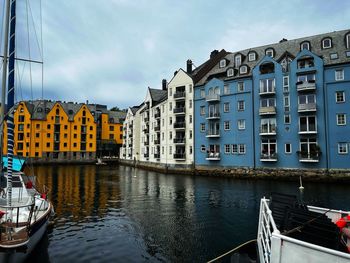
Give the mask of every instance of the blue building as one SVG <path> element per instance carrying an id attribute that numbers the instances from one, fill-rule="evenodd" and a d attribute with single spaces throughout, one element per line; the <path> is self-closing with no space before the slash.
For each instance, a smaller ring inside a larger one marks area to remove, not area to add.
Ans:
<path id="1" fill-rule="evenodd" d="M 228 168 L 242 167 L 255 168 L 291 168 L 314 169 L 350 169 L 349 147 L 350 143 L 350 128 L 346 118 L 350 113 L 350 30 L 345 30 L 291 40 L 283 39 L 278 43 L 244 50 L 228 54 L 207 74 L 196 84 L 194 97 L 195 113 L 195 164 L 197 168 L 207 167 Z"/>

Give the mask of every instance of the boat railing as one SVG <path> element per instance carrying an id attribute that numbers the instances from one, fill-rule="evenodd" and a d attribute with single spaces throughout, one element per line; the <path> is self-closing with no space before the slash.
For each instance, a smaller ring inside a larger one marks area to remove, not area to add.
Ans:
<path id="1" fill-rule="evenodd" d="M 336 262 L 349 262 L 350 258 L 350 254 L 310 243 L 281 234 L 277 228 L 273 218 L 271 210 L 269 208 L 269 199 L 261 198 L 258 232 L 257 240 L 260 263 L 291 262 L 317 262 L 321 263 Z M 345 214 L 350 214 L 348 212 L 308 206 L 308 210 L 325 214 L 334 222 Z"/>
<path id="2" fill-rule="evenodd" d="M 13 206 L 8 206 L 0 205 L 1 216 L 0 223 L 0 247 L 6 248 L 10 248 L 19 247 L 24 245 L 28 242 L 29 238 L 29 228 L 33 213 L 35 203 L 30 204 Z"/>

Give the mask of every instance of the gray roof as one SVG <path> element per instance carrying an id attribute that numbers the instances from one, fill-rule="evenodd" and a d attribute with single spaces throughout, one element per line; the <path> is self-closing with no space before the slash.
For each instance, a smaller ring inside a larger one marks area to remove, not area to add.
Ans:
<path id="1" fill-rule="evenodd" d="M 126 113 L 125 112 L 117 111 L 108 111 L 108 119 L 110 123 L 115 123 L 115 124 L 119 123 L 123 123 L 125 119 L 126 115 Z"/>
<path id="2" fill-rule="evenodd" d="M 350 33 L 349 28 L 348 30 L 336 31 L 312 36 L 289 40 L 282 40 L 278 43 L 251 48 L 246 49 L 232 53 L 228 53 L 225 57 L 227 61 L 226 67 L 220 68 L 219 63 L 196 84 L 199 85 L 203 85 L 212 77 L 217 77 L 223 79 L 229 79 L 226 75 L 227 68 L 235 68 L 234 61 L 235 55 L 241 53 L 243 57 L 241 65 L 247 65 L 249 68 L 249 73 L 243 75 L 235 74 L 235 77 L 229 77 L 232 78 L 238 78 L 248 76 L 250 76 L 252 70 L 265 55 L 266 49 L 273 48 L 275 53 L 273 58 L 277 61 L 280 61 L 287 53 L 293 58 L 297 56 L 301 49 L 300 48 L 301 43 L 308 41 L 310 44 L 310 48 L 311 52 L 322 58 L 325 66 L 333 65 L 350 62 L 350 57 L 346 57 L 346 52 L 350 49 L 346 49 L 345 38 L 346 34 Z M 322 40 L 328 37 L 332 38 L 332 48 L 322 49 Z M 257 55 L 257 60 L 249 62 L 248 59 L 248 53 L 255 51 Z M 329 55 L 333 53 L 338 53 L 338 59 L 331 59 Z M 236 67 L 237 71 L 238 67 Z"/>
<path id="3" fill-rule="evenodd" d="M 167 90 L 159 89 L 155 89 L 149 88 L 150 93 L 152 100 L 152 106 L 154 106 L 167 99 L 168 94 Z"/>
<path id="4" fill-rule="evenodd" d="M 140 106 L 134 106 L 130 108 L 133 115 L 135 115 L 135 113 L 139 110 Z"/>

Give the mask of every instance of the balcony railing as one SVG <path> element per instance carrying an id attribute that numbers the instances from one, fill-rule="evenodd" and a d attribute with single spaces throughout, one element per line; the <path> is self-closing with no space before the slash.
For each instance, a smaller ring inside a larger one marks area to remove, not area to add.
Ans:
<path id="1" fill-rule="evenodd" d="M 160 143 L 160 141 L 161 140 L 158 139 L 154 140 L 154 144 L 157 145 L 161 144 Z"/>
<path id="2" fill-rule="evenodd" d="M 144 156 L 144 158 L 149 158 L 149 154 L 147 153 L 145 153 Z"/>
<path id="3" fill-rule="evenodd" d="M 185 99 L 186 95 L 186 93 L 184 92 L 176 92 L 175 94 L 174 92 L 174 97 L 175 101 L 177 98 L 178 100 L 181 99 Z"/>
<path id="4" fill-rule="evenodd" d="M 175 144 L 185 144 L 185 138 L 174 138 L 173 141 Z"/>
<path id="5" fill-rule="evenodd" d="M 260 157 L 260 161 L 267 162 L 273 162 L 277 161 L 277 153 L 261 153 Z"/>
<path id="6" fill-rule="evenodd" d="M 144 145 L 148 146 L 149 145 L 149 141 L 145 141 L 144 144 Z"/>
<path id="7" fill-rule="evenodd" d="M 266 95 L 274 95 L 275 93 L 275 87 L 271 87 L 267 88 L 260 88 L 259 95 L 263 96 Z"/>
<path id="8" fill-rule="evenodd" d="M 186 127 L 186 123 L 184 122 L 175 122 L 174 124 L 174 128 L 177 129 L 184 129 Z"/>
<path id="9" fill-rule="evenodd" d="M 206 100 L 207 102 L 214 101 L 220 101 L 220 94 L 211 94 L 206 96 Z"/>
<path id="10" fill-rule="evenodd" d="M 220 112 L 211 112 L 211 114 L 210 112 L 206 118 L 207 119 L 220 119 Z"/>
<path id="11" fill-rule="evenodd" d="M 144 122 L 148 122 L 149 120 L 148 116 L 147 118 L 146 116 L 144 119 Z"/>
<path id="12" fill-rule="evenodd" d="M 278 128 L 274 126 L 270 127 L 272 126 L 268 127 L 260 127 L 260 131 L 259 135 L 276 135 L 277 129 Z"/>
<path id="13" fill-rule="evenodd" d="M 154 153 L 154 158 L 159 159 L 160 159 L 160 155 L 161 154 L 157 153 L 155 155 Z"/>
<path id="14" fill-rule="evenodd" d="M 267 107 L 260 107 L 259 111 L 259 115 L 272 115 L 276 114 L 276 107 L 274 106 L 271 106 Z"/>
<path id="15" fill-rule="evenodd" d="M 157 119 L 160 118 L 160 112 L 156 113 L 155 113 L 154 117 Z"/>
<path id="16" fill-rule="evenodd" d="M 315 80 L 311 80 L 307 81 L 304 81 L 306 82 L 300 81 L 296 83 L 297 89 L 297 91 L 314 90 L 316 89 L 316 87 Z"/>
<path id="17" fill-rule="evenodd" d="M 320 154 L 320 152 L 302 152 L 298 151 L 297 153 L 299 154 L 299 162 L 319 162 Z"/>
<path id="18" fill-rule="evenodd" d="M 149 128 L 147 127 L 142 130 L 146 133 L 149 133 Z"/>
<path id="19" fill-rule="evenodd" d="M 298 133 L 301 134 L 317 134 L 317 132 L 316 127 L 311 127 L 313 128 L 309 127 L 301 127 Z"/>
<path id="20" fill-rule="evenodd" d="M 208 131 L 206 135 L 206 137 L 211 138 L 216 138 L 220 137 L 220 131 Z"/>
<path id="21" fill-rule="evenodd" d="M 174 159 L 178 160 L 182 160 L 186 159 L 186 157 L 185 153 L 175 153 L 173 156 Z"/>
<path id="22" fill-rule="evenodd" d="M 160 126 L 155 126 L 154 129 L 156 132 L 160 131 Z"/>
<path id="23" fill-rule="evenodd" d="M 220 152 L 211 152 L 207 154 L 206 160 L 213 161 L 219 161 L 220 159 Z"/>
<path id="24" fill-rule="evenodd" d="M 299 104 L 298 107 L 298 112 L 305 112 L 312 111 L 316 111 L 316 103 L 309 103 L 305 104 Z"/>
<path id="25" fill-rule="evenodd" d="M 178 107 L 176 108 L 173 109 L 174 114 L 185 114 L 185 107 Z"/>

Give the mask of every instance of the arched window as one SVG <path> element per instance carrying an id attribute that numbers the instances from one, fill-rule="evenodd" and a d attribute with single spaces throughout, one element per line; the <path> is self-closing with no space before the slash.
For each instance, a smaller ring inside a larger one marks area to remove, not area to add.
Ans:
<path id="1" fill-rule="evenodd" d="M 332 39 L 329 37 L 325 38 L 322 40 L 322 47 L 323 49 L 327 49 L 332 47 Z"/>
<path id="2" fill-rule="evenodd" d="M 220 93 L 220 88 L 219 87 L 215 87 L 214 91 L 214 95 L 215 94 L 219 95 Z"/>
<path id="3" fill-rule="evenodd" d="M 248 73 L 248 67 L 246 65 L 242 65 L 240 68 L 240 74 L 244 74 Z"/>
<path id="4" fill-rule="evenodd" d="M 37 110 L 37 112 L 42 112 L 42 108 L 40 107 L 38 107 Z"/>
<path id="5" fill-rule="evenodd" d="M 260 74 L 265 74 L 274 73 L 275 66 L 274 63 L 268 62 L 267 63 L 261 64 L 259 68 L 260 72 Z"/>
<path id="6" fill-rule="evenodd" d="M 308 50 L 310 50 L 310 42 L 309 41 L 305 41 L 300 44 L 300 49 L 301 51 L 305 49 Z"/>
<path id="7" fill-rule="evenodd" d="M 254 61 L 258 60 L 257 59 L 257 55 L 255 51 L 252 51 L 248 53 L 248 60 L 249 62 Z"/>
<path id="8" fill-rule="evenodd" d="M 242 55 L 241 54 L 237 54 L 235 57 L 235 66 L 238 67 L 241 65 L 242 61 Z"/>
<path id="9" fill-rule="evenodd" d="M 233 68 L 229 68 L 227 71 L 227 77 L 230 77 L 234 76 L 234 69 Z"/>
<path id="10" fill-rule="evenodd" d="M 222 59 L 221 61 L 220 59 L 219 67 L 221 68 L 226 67 L 226 59 Z"/>
<path id="11" fill-rule="evenodd" d="M 265 55 L 266 55 L 273 58 L 275 54 L 274 49 L 272 48 L 267 48 L 265 51 Z"/>
<path id="12" fill-rule="evenodd" d="M 56 115 L 59 115 L 59 108 L 56 108 Z"/>
<path id="13" fill-rule="evenodd" d="M 214 88 L 209 88 L 208 93 L 209 95 L 213 95 L 214 93 Z"/>
<path id="14" fill-rule="evenodd" d="M 350 49 L 350 32 L 346 34 L 345 39 L 346 48 L 349 49 Z"/>

